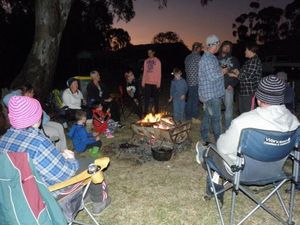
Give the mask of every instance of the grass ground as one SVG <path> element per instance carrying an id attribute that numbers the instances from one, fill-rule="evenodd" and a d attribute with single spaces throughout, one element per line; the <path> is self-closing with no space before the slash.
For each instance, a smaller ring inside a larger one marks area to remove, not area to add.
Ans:
<path id="1" fill-rule="evenodd" d="M 100 214 L 102 215 L 96 217 L 103 225 L 203 225 L 220 224 L 214 201 L 203 201 L 202 196 L 205 191 L 206 177 L 206 172 L 195 162 L 195 145 L 199 138 L 199 125 L 193 124 L 190 136 L 191 148 L 179 153 L 169 161 L 165 162 L 161 162 L 153 160 L 139 165 L 135 160 L 127 159 L 119 159 L 113 154 L 109 152 L 104 153 L 109 156 L 111 160 L 110 166 L 105 173 L 112 199 L 111 205 Z M 131 115 L 125 122 L 126 127 L 117 133 L 113 139 L 103 139 L 104 147 L 112 143 L 117 144 L 128 141 L 131 137 L 130 123 L 135 122 L 137 118 Z M 278 224 L 278 222 L 260 209 L 252 219 L 247 220 L 246 224 L 261 225 Z M 238 201 L 237 212 L 237 216 L 250 210 L 250 206 L 254 205 L 250 202 L 245 200 L 242 195 L 238 196 L 242 198 Z M 296 194 L 296 204 L 294 212 L 294 218 L 295 224 L 300 224 L 300 202 L 299 193 Z M 230 206 L 230 196 L 227 192 L 225 196 L 225 203 L 223 207 L 227 213 Z M 278 209 L 275 205 L 277 199 L 273 199 L 270 203 L 271 208 Z M 88 220 L 84 212 L 77 216 L 84 220 Z M 287 194 L 283 193 L 284 198 L 287 198 Z"/>

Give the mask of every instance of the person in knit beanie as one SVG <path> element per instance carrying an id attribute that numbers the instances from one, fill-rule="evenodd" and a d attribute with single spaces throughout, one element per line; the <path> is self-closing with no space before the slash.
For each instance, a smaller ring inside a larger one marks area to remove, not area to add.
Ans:
<path id="1" fill-rule="evenodd" d="M 39 128 L 42 116 L 42 109 L 39 101 L 31 97 L 25 96 L 12 96 L 8 103 L 8 116 L 11 126 L 0 139 L 0 153 L 13 152 L 27 152 L 32 160 L 42 180 L 46 186 L 50 186 L 59 183 L 68 179 L 87 168 L 86 163 L 92 163 L 85 159 L 79 161 L 75 159 L 73 152 L 67 149 L 62 152 L 56 148 L 49 138 L 45 136 L 43 132 Z M 110 198 L 107 194 L 107 184 L 92 184 L 90 190 L 88 193 L 93 204 L 92 212 L 96 214 L 105 209 L 110 202 Z M 55 191 L 54 195 L 60 194 Z"/>
<path id="2" fill-rule="evenodd" d="M 238 148 L 241 131 L 246 128 L 262 129 L 264 130 L 284 132 L 293 131 L 297 129 L 300 124 L 296 116 L 289 111 L 284 104 L 284 94 L 286 86 L 285 82 L 274 75 L 270 75 L 261 79 L 256 90 L 255 95 L 258 107 L 251 111 L 242 114 L 233 120 L 229 128 L 221 135 L 217 141 L 216 150 L 222 157 L 229 161 L 236 162 Z M 197 162 L 201 163 L 203 154 L 206 150 L 197 142 L 196 149 L 197 154 L 196 157 Z M 210 195 L 209 188 L 206 194 Z M 213 154 L 214 151 L 210 151 L 209 154 Z M 213 155 L 208 157 L 214 157 Z"/>
<path id="3" fill-rule="evenodd" d="M 48 186 L 61 182 L 73 176 L 76 172 L 79 166 L 77 161 L 69 150 L 65 150 L 70 154 L 61 153 L 54 145 L 49 138 L 48 139 L 39 128 L 42 116 L 42 109 L 39 101 L 31 97 L 25 96 L 12 96 L 8 103 L 8 116 L 11 127 L 0 139 L 0 152 L 28 152 L 30 157 L 33 159 L 33 162 L 39 172 L 44 183 Z"/>

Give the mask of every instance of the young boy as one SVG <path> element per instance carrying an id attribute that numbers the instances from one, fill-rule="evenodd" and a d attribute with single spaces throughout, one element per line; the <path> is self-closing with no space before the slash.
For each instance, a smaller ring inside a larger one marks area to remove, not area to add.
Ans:
<path id="1" fill-rule="evenodd" d="M 94 131 L 101 134 L 102 133 L 104 133 L 105 134 L 107 138 L 111 138 L 115 137 L 113 135 L 114 132 L 117 128 L 119 124 L 113 120 L 111 118 L 110 110 L 109 108 L 105 111 L 103 108 L 102 104 L 94 104 L 92 111 L 93 115 L 93 127 Z"/>
<path id="2" fill-rule="evenodd" d="M 124 74 L 126 82 L 125 88 L 127 96 L 127 98 L 134 111 L 138 116 L 141 120 L 142 118 L 142 108 L 140 98 L 140 89 L 138 83 L 136 82 L 134 74 L 132 70 L 130 69 Z"/>
<path id="3" fill-rule="evenodd" d="M 188 88 L 185 79 L 182 78 L 182 73 L 180 69 L 178 68 L 174 68 L 172 74 L 173 76 L 174 74 L 174 78 L 171 82 L 170 95 L 169 102 L 173 101 L 173 116 L 174 120 L 178 122 L 180 121 L 184 121 L 185 117 L 185 100 Z"/>
<path id="4" fill-rule="evenodd" d="M 86 114 L 87 113 L 81 110 L 77 110 L 75 114 L 76 124 L 73 125 L 67 135 L 72 141 L 74 150 L 77 152 L 83 152 L 92 147 L 97 146 L 100 148 L 102 144 L 100 140 L 99 136 L 96 136 L 91 133 L 87 132 L 85 125 L 87 119 Z"/>

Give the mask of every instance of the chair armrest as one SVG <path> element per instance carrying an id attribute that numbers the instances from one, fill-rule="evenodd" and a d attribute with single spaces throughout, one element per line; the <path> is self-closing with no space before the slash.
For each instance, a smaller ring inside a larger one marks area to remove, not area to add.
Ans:
<path id="1" fill-rule="evenodd" d="M 107 157 L 101 157 L 103 158 L 96 159 L 94 162 L 95 165 L 99 166 L 100 170 L 93 174 L 88 173 L 88 170 L 86 170 L 75 176 L 67 180 L 62 182 L 48 187 L 48 190 L 51 192 L 61 189 L 80 182 L 87 183 L 91 179 L 94 184 L 102 183 L 104 179 L 104 175 L 102 171 L 103 170 L 107 167 L 110 161 L 111 160 Z"/>

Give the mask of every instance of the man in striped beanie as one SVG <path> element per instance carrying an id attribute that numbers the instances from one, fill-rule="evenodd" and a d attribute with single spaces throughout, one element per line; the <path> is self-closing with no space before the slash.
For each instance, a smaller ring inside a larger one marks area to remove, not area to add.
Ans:
<path id="1" fill-rule="evenodd" d="M 275 75 L 270 75 L 260 80 L 255 95 L 257 101 L 258 107 L 251 111 L 242 114 L 233 120 L 227 131 L 221 135 L 217 141 L 217 150 L 223 158 L 229 161 L 235 162 L 236 160 L 238 147 L 241 131 L 246 128 L 253 128 L 274 131 L 286 132 L 295 130 L 300 125 L 298 119 L 284 106 L 284 95 L 286 84 Z M 197 154 L 196 159 L 198 163 L 201 163 L 203 152 L 197 142 L 196 149 Z"/>

